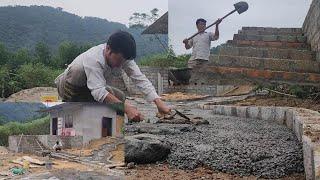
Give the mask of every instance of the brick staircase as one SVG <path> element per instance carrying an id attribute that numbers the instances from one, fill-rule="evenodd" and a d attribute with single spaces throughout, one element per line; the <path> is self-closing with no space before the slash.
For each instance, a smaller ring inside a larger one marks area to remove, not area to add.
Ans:
<path id="1" fill-rule="evenodd" d="M 47 150 L 47 148 L 38 140 L 36 136 L 30 135 L 23 135 L 21 139 L 21 141 L 19 147 L 19 152 L 28 153 L 36 154 L 40 155 L 42 151 Z"/>
<path id="2" fill-rule="evenodd" d="M 320 79 L 320 64 L 316 60 L 315 53 L 310 50 L 310 46 L 307 42 L 307 38 L 303 34 L 301 28 L 274 28 L 252 27 L 243 27 L 238 33 L 234 35 L 233 40 L 229 40 L 226 45 L 221 48 L 218 56 L 211 55 L 210 60 L 210 64 L 202 69 L 202 72 L 210 73 L 212 78 L 219 77 L 233 80 L 238 79 L 240 83 L 245 80 L 249 80 L 249 82 L 271 82 L 294 84 L 318 86 Z"/>

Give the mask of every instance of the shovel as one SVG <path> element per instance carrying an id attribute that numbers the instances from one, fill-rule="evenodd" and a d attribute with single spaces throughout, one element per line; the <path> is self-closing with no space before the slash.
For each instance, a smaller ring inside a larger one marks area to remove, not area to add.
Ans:
<path id="1" fill-rule="evenodd" d="M 177 109 L 173 109 L 177 112 L 175 113 L 182 117 L 190 121 L 191 119 L 184 114 L 177 110 Z"/>
<path id="2" fill-rule="evenodd" d="M 189 121 L 191 120 L 190 118 L 176 109 L 172 109 L 174 110 L 170 112 L 171 113 L 162 117 L 161 114 L 157 114 L 157 117 L 161 119 L 172 119 L 177 115 L 178 115 L 183 118 Z"/>
<path id="3" fill-rule="evenodd" d="M 225 19 L 227 17 L 237 11 L 240 15 L 241 14 L 246 11 L 247 11 L 248 7 L 248 3 L 243 1 L 242 1 L 240 2 L 239 2 L 235 4 L 234 5 L 235 9 L 220 19 L 221 20 Z M 212 24 L 206 27 L 205 30 L 209 28 L 218 23 L 219 20 L 216 21 Z M 196 33 L 187 39 L 189 40 L 191 39 L 200 33 L 202 32 L 198 32 Z"/>

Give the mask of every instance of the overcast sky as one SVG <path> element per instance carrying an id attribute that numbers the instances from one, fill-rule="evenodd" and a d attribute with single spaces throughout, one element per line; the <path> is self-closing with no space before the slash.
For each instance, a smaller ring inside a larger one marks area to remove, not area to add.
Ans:
<path id="1" fill-rule="evenodd" d="M 128 26 L 129 22 L 129 17 L 135 12 L 143 12 L 147 13 L 154 8 L 158 8 L 160 16 L 165 13 L 168 9 L 168 0 L 152 0 L 152 4 L 150 0 L 0 0 L 0 6 L 17 5 L 22 5 L 26 6 L 35 5 L 43 5 L 55 7 L 62 7 L 65 11 L 81 16 L 87 16 L 98 17 L 103 18 L 108 20 L 122 23 Z"/>
<path id="2" fill-rule="evenodd" d="M 240 15 L 236 12 L 224 20 L 220 26 L 220 40 L 211 43 L 212 47 L 220 44 L 232 39 L 234 34 L 243 26 L 281 27 L 302 27 L 303 22 L 311 3 L 311 0 L 246 0 L 249 5 L 248 11 Z M 169 40 L 176 54 L 190 53 L 192 50 L 185 50 L 182 41 L 196 32 L 195 22 L 197 18 L 203 18 L 207 20 L 207 26 L 234 9 L 233 4 L 240 1 L 230 0 L 169 0 Z M 214 31 L 214 27 L 207 30 L 210 31 Z"/>

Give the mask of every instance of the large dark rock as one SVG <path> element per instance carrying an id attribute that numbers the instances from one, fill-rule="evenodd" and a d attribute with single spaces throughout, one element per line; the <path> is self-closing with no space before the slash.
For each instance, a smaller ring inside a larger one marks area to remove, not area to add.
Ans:
<path id="1" fill-rule="evenodd" d="M 134 162 L 138 164 L 145 164 L 152 163 L 166 159 L 168 155 L 170 152 L 170 146 L 162 142 L 162 138 L 151 134 L 138 134 L 140 135 L 128 136 L 126 137 L 125 152 L 125 160 L 127 163 L 132 162 Z"/>

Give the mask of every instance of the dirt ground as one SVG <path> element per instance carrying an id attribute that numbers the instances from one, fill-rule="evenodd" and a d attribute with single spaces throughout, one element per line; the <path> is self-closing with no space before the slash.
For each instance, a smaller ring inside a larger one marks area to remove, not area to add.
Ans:
<path id="1" fill-rule="evenodd" d="M 270 96 L 259 96 L 251 97 L 245 100 L 238 102 L 234 103 L 234 105 L 247 106 L 255 105 L 258 106 L 277 106 L 296 107 L 310 109 L 316 111 L 320 111 L 320 101 L 314 101 L 310 99 L 302 99 L 290 97 L 286 97 L 276 96 L 268 95 Z"/>
<path id="2" fill-rule="evenodd" d="M 124 144 L 117 146 L 117 148 L 113 151 L 111 152 L 112 156 L 111 161 L 115 162 L 116 163 L 120 163 L 124 162 Z"/>
<path id="3" fill-rule="evenodd" d="M 194 100 L 201 99 L 207 97 L 209 96 L 207 96 L 201 95 L 188 93 L 176 92 L 174 93 L 166 94 L 162 94 L 161 96 L 164 101 L 181 101 Z"/>
<path id="4" fill-rule="evenodd" d="M 10 153 L 5 156 L 1 156 L 0 159 L 0 179 L 6 179 L 17 178 L 19 179 L 25 177 L 31 177 L 35 175 L 50 173 L 50 176 L 54 176 L 58 177 L 68 173 L 70 171 L 75 170 L 82 175 L 85 175 L 89 173 L 87 172 L 98 173 L 99 175 L 100 170 L 78 163 L 61 160 L 53 159 L 51 159 L 52 164 L 52 169 L 46 169 L 46 167 L 42 166 L 34 168 L 29 168 L 24 175 L 19 175 L 13 176 L 10 172 L 11 168 L 17 167 L 22 168 L 23 166 L 18 164 L 12 163 L 12 161 L 24 156 L 28 156 L 34 159 L 37 159 L 45 162 L 46 158 L 44 158 L 28 154 L 14 154 Z M 99 179 L 103 179 L 102 177 L 106 175 L 100 174 L 101 178 Z M 55 172 L 59 172 L 58 174 Z"/>
<path id="5" fill-rule="evenodd" d="M 240 86 L 236 86 L 230 90 L 226 90 L 225 92 L 221 93 L 220 97 L 221 96 L 237 96 L 247 94 L 253 91 L 256 87 L 252 85 L 238 85 Z"/>
<path id="6" fill-rule="evenodd" d="M 54 177 L 64 177 L 70 172 L 75 173 L 82 177 L 100 177 L 97 179 L 105 179 L 102 177 L 110 177 L 110 172 L 108 175 L 108 172 L 100 173 L 101 169 L 93 169 L 93 167 L 79 163 L 63 160 L 45 157 L 41 157 L 30 154 L 17 153 L 13 153 L 9 152 L 6 148 L 0 146 L 0 180 L 5 179 L 29 177 L 45 178 L 47 176 Z M 39 166 L 35 167 L 31 163 L 29 168 L 24 175 L 14 176 L 13 177 L 10 171 L 12 168 L 17 167 L 22 168 L 24 165 L 13 163 L 13 161 L 23 157 L 23 156 L 27 156 L 44 162 L 48 161 L 48 160 L 52 162 L 52 168 L 48 169 L 44 166 Z M 104 138 L 92 141 L 86 146 L 85 146 L 82 151 L 81 148 L 68 149 L 64 151 L 74 154 L 79 154 L 81 150 L 81 155 L 84 156 L 91 156 L 95 150 L 100 149 L 103 145 L 111 143 L 112 144 L 117 143 L 116 138 Z M 114 156 L 110 160 L 116 163 L 124 163 L 124 145 L 122 144 L 110 153 Z"/>
<path id="7" fill-rule="evenodd" d="M 217 172 L 211 170 L 203 167 L 188 171 L 186 170 L 182 170 L 171 168 L 167 165 L 165 164 L 161 164 L 163 165 L 140 165 L 135 167 L 137 168 L 129 170 L 126 170 L 126 179 L 131 180 L 150 180 L 167 179 L 178 180 L 182 179 L 186 180 L 191 179 L 210 179 L 233 180 L 238 180 L 242 179 L 247 180 L 255 180 L 258 178 L 253 176 L 240 177 L 240 176 Z M 297 174 L 284 178 L 282 179 L 284 180 L 304 180 L 304 174 Z"/>
<path id="8" fill-rule="evenodd" d="M 8 174 L 12 168 L 17 167 L 21 168 L 24 166 L 22 165 L 13 163 L 12 161 L 13 161 L 24 156 L 28 156 L 34 159 L 37 159 L 42 161 L 46 161 L 46 158 L 41 157 L 28 154 L 24 154 L 20 153 L 18 154 L 8 153 L 4 156 L 0 156 L 0 178 L 11 177 L 9 176 L 3 176 L 1 175 Z M 52 170 L 69 169 L 76 169 L 82 171 L 88 170 L 88 167 L 78 163 L 76 163 L 60 160 L 51 159 L 52 163 L 53 163 Z M 31 168 L 33 167 L 31 167 L 28 169 L 26 174 L 35 174 L 39 173 L 46 172 L 49 170 L 44 166 L 40 166 L 38 167 Z"/>
<path id="9" fill-rule="evenodd" d="M 95 140 L 90 141 L 90 143 L 86 146 L 82 148 L 78 148 L 66 149 L 65 151 L 72 154 L 80 154 L 81 152 L 81 156 L 89 156 L 93 154 L 93 151 L 99 149 L 102 145 L 110 143 L 115 143 L 115 139 L 111 137 L 112 138 L 103 138 Z"/>

